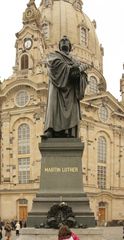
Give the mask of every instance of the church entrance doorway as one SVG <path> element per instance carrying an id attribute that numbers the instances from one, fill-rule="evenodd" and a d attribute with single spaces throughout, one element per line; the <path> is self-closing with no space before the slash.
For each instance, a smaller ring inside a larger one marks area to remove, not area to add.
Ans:
<path id="1" fill-rule="evenodd" d="M 19 219 L 22 220 L 27 220 L 27 206 L 19 206 Z"/>
<path id="2" fill-rule="evenodd" d="M 106 222 L 107 209 L 107 205 L 106 202 L 101 202 L 99 203 L 98 214 L 98 221 L 99 225 L 104 226 Z"/>

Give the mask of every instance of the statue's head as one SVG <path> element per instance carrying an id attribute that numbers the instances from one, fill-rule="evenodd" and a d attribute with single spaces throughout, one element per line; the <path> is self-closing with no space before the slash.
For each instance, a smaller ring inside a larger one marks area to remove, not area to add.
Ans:
<path id="1" fill-rule="evenodd" d="M 67 54 L 71 51 L 72 47 L 70 40 L 66 37 L 68 36 L 63 36 L 61 40 L 59 42 L 59 47 L 60 51 L 62 51 L 66 53 Z"/>

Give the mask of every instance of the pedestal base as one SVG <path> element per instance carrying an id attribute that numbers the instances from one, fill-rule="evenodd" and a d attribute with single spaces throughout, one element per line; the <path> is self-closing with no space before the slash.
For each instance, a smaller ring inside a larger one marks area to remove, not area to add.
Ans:
<path id="1" fill-rule="evenodd" d="M 19 235 L 18 240 L 53 240 L 58 239 L 58 230 L 52 229 L 43 229 L 27 228 L 23 228 L 25 229 L 21 229 L 20 233 L 20 237 Z M 103 238 L 103 234 L 102 229 L 96 228 L 90 228 L 86 229 L 70 229 L 77 234 L 80 240 L 106 240 Z"/>
<path id="2" fill-rule="evenodd" d="M 94 214 L 91 210 L 89 205 L 89 201 L 85 193 L 75 194 L 73 192 L 73 195 L 64 193 L 62 196 L 56 195 L 44 194 L 37 194 L 37 196 L 33 201 L 32 211 L 30 212 L 29 212 L 28 216 L 27 225 L 31 227 L 36 227 L 45 226 L 47 219 L 48 212 L 53 204 L 59 204 L 62 202 L 68 203 L 67 204 L 68 206 L 72 208 L 73 212 L 74 213 L 77 226 L 81 227 L 81 226 L 85 228 L 86 227 L 95 227 L 96 225 Z"/>
<path id="3" fill-rule="evenodd" d="M 72 208 L 73 213 L 74 213 L 77 226 L 90 227 L 95 227 L 95 220 L 94 215 L 90 208 L 88 199 L 86 195 L 83 191 L 82 161 L 82 157 L 84 146 L 80 139 L 72 138 L 52 138 L 50 139 L 43 140 L 39 146 L 40 151 L 42 156 L 41 165 L 41 180 L 39 193 L 38 193 L 33 201 L 32 209 L 28 216 L 27 225 L 30 227 L 40 227 L 40 225 L 46 225 L 47 216 L 50 209 L 54 204 L 59 204 L 63 202 Z M 61 217 L 60 224 L 64 216 L 58 216 Z"/>

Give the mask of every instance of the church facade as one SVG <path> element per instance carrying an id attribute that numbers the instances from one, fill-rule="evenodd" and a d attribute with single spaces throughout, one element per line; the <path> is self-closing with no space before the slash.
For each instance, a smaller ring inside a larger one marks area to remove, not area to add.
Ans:
<path id="1" fill-rule="evenodd" d="M 73 48 L 71 54 L 81 62 L 93 64 L 93 68 L 87 71 L 89 83 L 87 87 L 84 99 L 81 102 L 81 109 L 82 119 L 80 122 L 80 128 L 79 135 L 85 146 L 82 162 L 82 179 L 84 186 L 84 190 L 87 194 L 90 200 L 90 206 L 100 224 L 114 220 L 124 220 L 124 214 L 122 210 L 124 206 L 124 74 L 120 81 L 120 89 L 122 96 L 120 103 L 107 89 L 107 83 L 104 77 L 103 68 L 103 60 L 104 50 L 102 46 L 99 42 L 96 33 L 96 24 L 95 20 L 91 21 L 87 15 L 83 12 L 82 0 L 64 0 L 60 1 L 56 0 L 43 0 L 37 8 L 34 0 L 30 0 L 23 14 L 23 27 L 16 35 L 16 41 L 15 45 L 16 51 L 16 58 L 12 76 L 0 83 L 0 216 L 2 220 L 11 219 L 25 219 L 32 206 L 32 201 L 39 189 L 41 162 L 42 160 L 38 146 L 41 140 L 41 136 L 43 133 L 48 91 L 48 79 L 46 63 L 46 58 L 48 53 L 57 49 L 60 38 L 66 35 L 71 41 Z"/>

